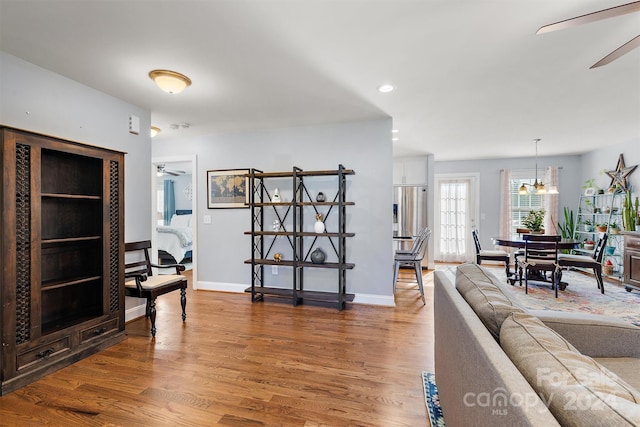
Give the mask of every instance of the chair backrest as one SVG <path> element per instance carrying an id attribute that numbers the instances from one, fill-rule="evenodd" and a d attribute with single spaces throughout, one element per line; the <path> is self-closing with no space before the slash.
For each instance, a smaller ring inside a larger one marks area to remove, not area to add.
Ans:
<path id="1" fill-rule="evenodd" d="M 150 261 L 149 250 L 151 247 L 151 241 L 149 240 L 136 242 L 125 243 L 125 254 L 129 257 L 134 257 L 138 259 L 130 262 L 125 262 L 125 274 L 143 274 L 148 276 L 152 276 L 151 264 Z M 143 256 L 145 256 L 143 260 L 139 259 Z M 139 254 L 130 255 L 136 252 Z"/>
<path id="2" fill-rule="evenodd" d="M 421 260 L 425 257 L 426 251 L 428 247 L 428 242 L 432 231 L 428 228 L 427 228 L 425 232 L 421 237 L 420 247 L 419 247 L 417 252 L 416 255 L 416 260 Z"/>
<path id="3" fill-rule="evenodd" d="M 607 233 L 603 233 L 603 234 L 594 250 L 593 255 L 594 260 L 598 263 L 601 263 L 603 258 L 604 253 L 604 249 L 606 245 L 608 238 L 608 237 Z"/>
<path id="4" fill-rule="evenodd" d="M 473 228 L 475 229 L 472 229 L 472 233 L 476 250 L 476 254 L 479 254 L 481 250 L 481 248 L 479 240 L 478 233 L 477 229 Z"/>
<path id="5" fill-rule="evenodd" d="M 413 238 L 413 242 L 410 251 L 411 253 L 415 253 L 418 251 L 421 238 L 425 233 L 430 232 L 430 231 L 429 227 L 425 227 L 424 229 L 420 230 L 420 232 Z"/>
<path id="6" fill-rule="evenodd" d="M 525 242 L 525 262 L 529 260 L 541 260 L 557 262 L 559 245 L 559 244 L 563 236 L 557 235 L 533 234 L 524 234 L 522 237 Z"/>

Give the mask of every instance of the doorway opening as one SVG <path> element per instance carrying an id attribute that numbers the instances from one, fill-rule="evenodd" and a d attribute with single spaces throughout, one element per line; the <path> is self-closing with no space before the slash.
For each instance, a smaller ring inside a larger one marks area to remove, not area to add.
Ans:
<path id="1" fill-rule="evenodd" d="M 193 270 L 192 286 L 196 289 L 197 279 L 197 203 L 196 156 L 185 156 L 159 157 L 152 159 L 152 258 L 155 263 L 162 264 L 182 263 L 189 270 Z M 171 273 L 171 269 L 166 269 L 167 273 Z"/>

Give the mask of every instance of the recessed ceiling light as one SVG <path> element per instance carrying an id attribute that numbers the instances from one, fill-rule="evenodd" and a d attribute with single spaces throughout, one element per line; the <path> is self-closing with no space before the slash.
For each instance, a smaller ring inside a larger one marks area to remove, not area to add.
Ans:
<path id="1" fill-rule="evenodd" d="M 377 88 L 379 92 L 386 93 L 393 91 L 394 90 L 394 86 L 390 84 L 383 84 Z"/>
<path id="2" fill-rule="evenodd" d="M 393 140 L 391 141 L 395 142 L 399 140 L 399 138 L 395 137 L 391 139 Z"/>
<path id="3" fill-rule="evenodd" d="M 400 131 L 397 129 L 392 129 L 392 133 L 397 133 Z"/>

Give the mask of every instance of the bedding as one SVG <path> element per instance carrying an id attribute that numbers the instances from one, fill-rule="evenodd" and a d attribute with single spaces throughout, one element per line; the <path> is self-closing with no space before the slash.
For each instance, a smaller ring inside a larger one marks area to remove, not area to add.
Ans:
<path id="1" fill-rule="evenodd" d="M 174 214 L 172 218 L 169 226 L 157 226 L 157 243 L 159 251 L 164 251 L 172 256 L 176 262 L 181 262 L 192 249 L 191 214 L 179 215 Z"/>

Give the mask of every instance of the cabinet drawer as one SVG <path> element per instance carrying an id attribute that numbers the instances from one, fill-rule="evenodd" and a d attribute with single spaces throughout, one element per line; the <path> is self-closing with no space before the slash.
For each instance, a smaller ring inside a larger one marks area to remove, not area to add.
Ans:
<path id="1" fill-rule="evenodd" d="M 117 329 L 118 325 L 118 319 L 114 318 L 93 326 L 89 328 L 84 329 L 80 331 L 80 342 L 84 343 L 90 340 L 108 333 L 112 331 Z"/>
<path id="2" fill-rule="evenodd" d="M 70 336 L 66 336 L 52 342 L 44 344 L 20 354 L 17 357 L 17 369 L 19 370 L 38 362 L 44 361 L 54 357 L 70 349 Z"/>
<path id="3" fill-rule="evenodd" d="M 629 248 L 628 249 L 640 251 L 640 237 L 625 236 L 625 248 Z"/>

